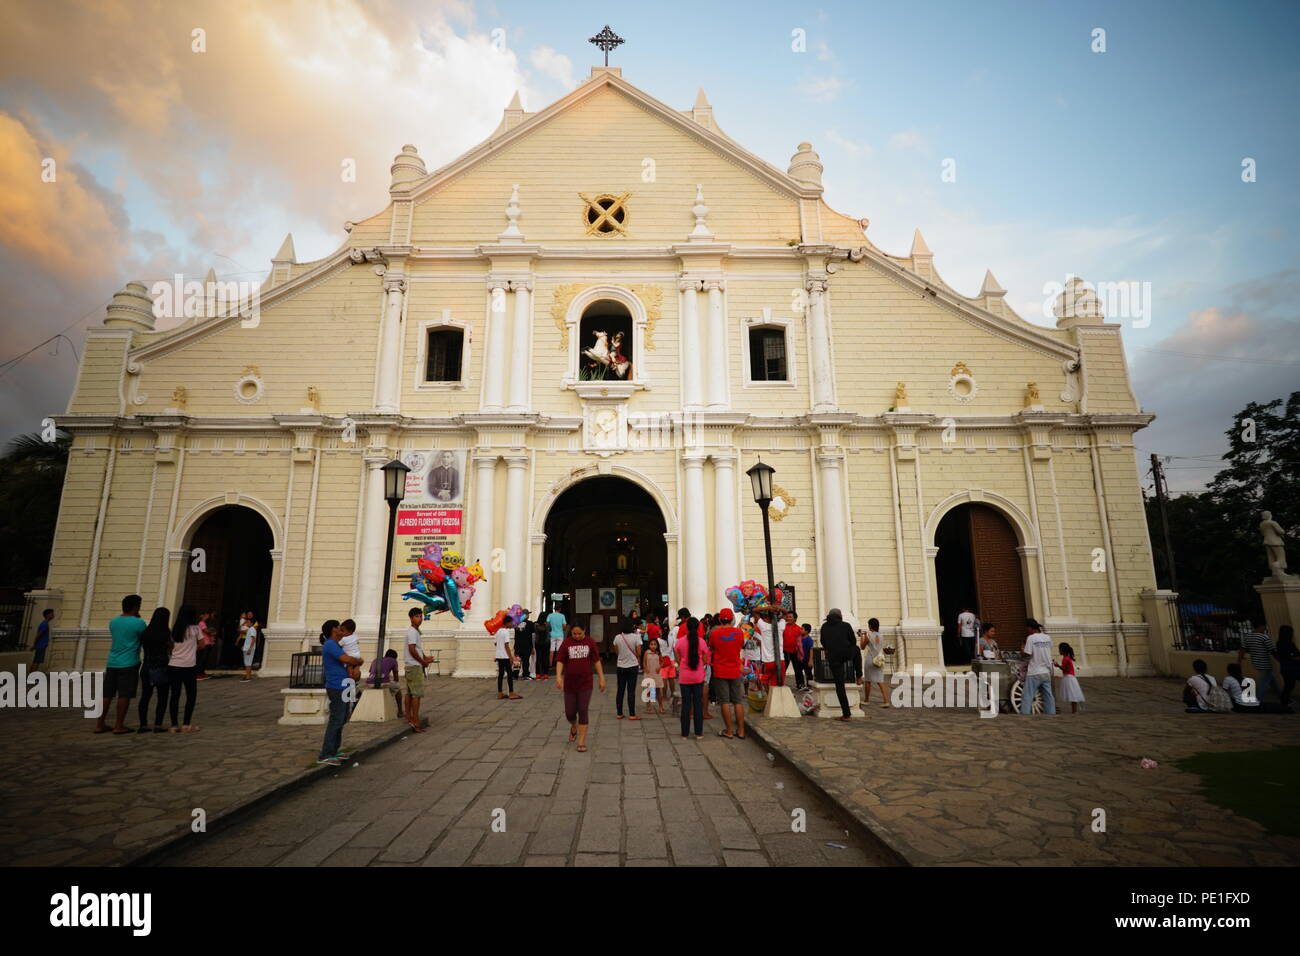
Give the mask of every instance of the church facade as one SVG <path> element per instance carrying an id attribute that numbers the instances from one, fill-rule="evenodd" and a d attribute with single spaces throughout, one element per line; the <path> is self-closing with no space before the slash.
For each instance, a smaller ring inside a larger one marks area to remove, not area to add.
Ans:
<path id="1" fill-rule="evenodd" d="M 443 674 L 489 674 L 493 649 L 481 622 L 515 603 L 537 612 L 556 594 L 567 614 L 605 635 L 631 607 L 717 611 L 733 583 L 767 579 L 761 515 L 745 471 L 760 459 L 775 469 L 771 522 L 775 576 L 792 590 L 799 619 L 817 624 L 833 606 L 858 623 L 876 616 L 910 665 L 952 663 L 952 620 L 967 604 L 998 627 L 1005 647 L 1023 637 L 1026 614 L 1075 647 L 1081 674 L 1152 674 L 1140 594 L 1156 586 L 1135 461 L 1134 433 L 1150 421 L 1130 390 L 1120 333 L 1081 284 L 1061 294 L 1053 329 L 1016 316 L 991 273 L 973 298 L 945 285 L 919 232 L 905 257 L 878 250 L 860 221 L 826 205 L 817 154 L 803 142 L 782 171 L 723 134 L 702 94 L 690 110 L 672 109 L 623 79 L 618 68 L 598 67 L 572 93 L 535 114 L 512 101 L 492 137 L 432 173 L 410 145 L 396 156 L 387 208 L 347 229 L 341 248 L 317 262 L 298 263 L 289 238 L 251 304 L 209 283 L 194 317 L 158 332 L 149 288 L 129 282 L 89 334 L 74 394 L 58 424 L 74 436 L 48 584 L 37 599 L 57 608 L 53 666 L 102 666 L 120 597 L 141 593 L 146 609 L 192 603 L 228 627 L 250 608 L 266 626 L 261 672 L 280 675 L 327 618 L 355 617 L 364 642 L 374 640 L 385 586 L 391 647 L 400 643 L 414 561 L 432 545 L 480 568 L 464 623 L 442 613 L 424 627 Z M 382 581 L 389 520 L 382 466 L 397 457 L 412 468 L 398 516 L 393 576 Z"/>

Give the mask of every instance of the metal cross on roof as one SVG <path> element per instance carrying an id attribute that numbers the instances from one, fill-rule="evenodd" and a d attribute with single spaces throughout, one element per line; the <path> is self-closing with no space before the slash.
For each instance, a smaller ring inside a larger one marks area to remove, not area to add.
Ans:
<path id="1" fill-rule="evenodd" d="M 604 65 L 608 67 L 608 57 L 610 50 L 626 42 L 611 30 L 607 23 L 598 34 L 592 37 L 588 41 L 604 51 Z"/>

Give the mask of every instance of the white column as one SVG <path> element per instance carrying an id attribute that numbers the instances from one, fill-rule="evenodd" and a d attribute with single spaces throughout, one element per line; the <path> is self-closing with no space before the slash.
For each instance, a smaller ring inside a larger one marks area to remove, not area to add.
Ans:
<path id="1" fill-rule="evenodd" d="M 376 378 L 376 409 L 383 413 L 395 413 L 399 411 L 401 377 L 400 354 L 401 320 L 406 283 L 403 275 L 387 275 L 384 280 L 386 298 L 383 322 L 380 333 L 380 348 Z"/>
<path id="2" fill-rule="evenodd" d="M 709 370 L 705 377 L 708 384 L 708 404 L 712 407 L 725 407 L 727 403 L 727 374 L 730 368 L 726 343 L 726 325 L 723 306 L 723 279 L 711 279 L 704 282 L 708 298 L 707 354 L 710 363 Z"/>
<path id="3" fill-rule="evenodd" d="M 510 363 L 509 405 L 513 410 L 525 411 L 528 407 L 529 361 L 531 357 L 530 331 L 531 327 L 531 280 L 514 280 L 511 284 L 514 291 L 515 304 Z"/>
<path id="4" fill-rule="evenodd" d="M 735 462 L 731 456 L 714 456 L 714 535 L 715 539 L 713 567 L 715 579 L 711 595 L 720 606 L 724 589 L 740 581 L 739 538 L 737 531 Z"/>
<path id="5" fill-rule="evenodd" d="M 836 606 L 842 610 L 846 619 L 855 616 L 855 595 L 849 573 L 850 559 L 847 534 L 848 516 L 846 512 L 841 473 L 843 452 L 819 452 L 817 457 L 821 499 L 821 533 L 818 557 L 818 572 L 824 583 L 824 592 L 827 606 L 822 613 Z"/>
<path id="6" fill-rule="evenodd" d="M 709 562 L 707 552 L 707 538 L 705 533 L 703 455 L 689 453 L 683 456 L 684 482 L 682 501 L 683 577 L 685 604 L 695 617 L 700 617 L 708 610 Z"/>
<path id="7" fill-rule="evenodd" d="M 384 476 L 381 468 L 389 461 L 383 454 L 367 454 L 364 460 L 367 468 L 365 479 L 357 592 L 356 618 L 360 633 L 376 634 L 379 617 L 382 577 L 384 564 L 388 506 L 384 494 Z"/>
<path id="8" fill-rule="evenodd" d="M 501 602 L 505 607 L 517 602 L 528 607 L 528 597 L 526 580 L 527 560 L 527 474 L 528 458 L 524 455 L 506 455 L 507 475 L 505 513 L 505 568 L 502 575 Z"/>
<path id="9" fill-rule="evenodd" d="M 815 279 L 806 282 L 809 295 L 808 308 L 812 394 L 814 413 L 835 410 L 829 331 L 825 308 L 825 296 L 827 292 L 827 282 L 823 279 Z"/>
<path id="10" fill-rule="evenodd" d="M 484 406 L 488 408 L 499 409 L 503 404 L 504 370 L 510 367 L 507 354 L 507 326 L 505 308 L 507 282 L 495 280 L 489 283 L 489 314 L 488 331 L 483 365 L 485 382 Z"/>
<path id="11" fill-rule="evenodd" d="M 683 383 L 683 405 L 687 408 L 698 407 L 703 404 L 703 386 L 697 298 L 700 283 L 697 279 L 682 278 L 679 282 L 679 288 L 683 291 L 682 304 L 681 352 Z"/>
<path id="12" fill-rule="evenodd" d="M 467 563 L 481 561 L 490 569 L 495 517 L 494 501 L 496 457 L 490 455 L 474 456 L 474 497 L 470 503 L 471 517 L 470 553 L 464 556 Z M 476 609 L 487 609 L 492 603 L 492 592 L 495 574 L 491 574 L 485 584 L 477 584 Z M 495 612 L 495 607 L 487 615 Z"/>

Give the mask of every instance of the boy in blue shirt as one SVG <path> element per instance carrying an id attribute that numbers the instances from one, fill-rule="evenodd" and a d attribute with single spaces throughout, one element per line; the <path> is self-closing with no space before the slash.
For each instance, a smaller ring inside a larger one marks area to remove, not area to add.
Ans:
<path id="1" fill-rule="evenodd" d="M 33 670 L 40 669 L 44 662 L 50 639 L 50 625 L 55 615 L 55 610 L 47 607 L 42 614 L 43 619 L 37 627 L 37 637 L 34 645 Z"/>

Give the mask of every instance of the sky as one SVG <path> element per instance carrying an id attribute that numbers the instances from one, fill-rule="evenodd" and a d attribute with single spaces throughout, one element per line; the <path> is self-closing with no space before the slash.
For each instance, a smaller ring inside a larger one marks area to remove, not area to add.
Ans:
<path id="1" fill-rule="evenodd" d="M 0 0 L 0 441 L 39 429 L 43 417 L 65 410 L 85 333 L 126 280 L 204 276 L 259 281 L 288 231 L 303 262 L 340 247 L 344 221 L 368 217 L 387 203 L 388 165 L 404 143 L 414 143 L 432 170 L 488 136 L 516 89 L 528 111 L 541 109 L 583 80 L 602 55 L 585 41 L 607 23 L 627 41 L 610 56 L 625 78 L 672 107 L 688 109 L 702 86 L 726 134 L 783 170 L 800 141 L 809 140 L 821 156 L 828 204 L 870 222 L 868 237 L 886 252 L 905 256 L 919 226 L 945 282 L 973 296 L 990 268 L 1021 316 L 1046 326 L 1044 290 L 1074 274 L 1094 283 L 1137 283 L 1146 307 L 1121 317 L 1134 391 L 1158 421 L 1136 435 L 1140 450 L 1165 456 L 1171 491 L 1199 490 L 1214 474 L 1234 412 L 1300 388 L 1300 59 L 1294 56 L 1300 5 L 1294 2 L 1165 0 L 1133 2 L 845 2 L 795 9 L 784 3 L 451 2 L 402 0 Z M 339 175 L 346 160 L 356 163 L 355 183 Z M 42 181 L 51 158 L 56 181 Z"/>

